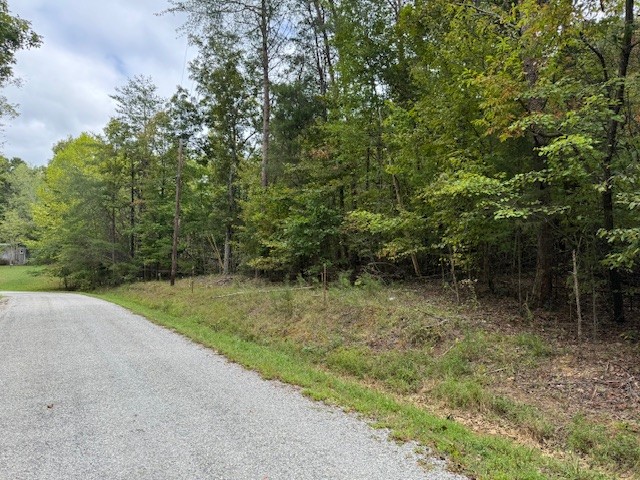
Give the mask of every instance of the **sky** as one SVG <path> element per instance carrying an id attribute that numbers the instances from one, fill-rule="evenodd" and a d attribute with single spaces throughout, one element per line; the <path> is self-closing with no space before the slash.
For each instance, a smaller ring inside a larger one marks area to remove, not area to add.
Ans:
<path id="1" fill-rule="evenodd" d="M 139 75 L 149 76 L 158 87 L 158 95 L 169 98 L 179 84 L 191 88 L 185 65 L 192 53 L 183 35 L 176 32 L 185 18 L 169 14 L 160 16 L 156 15 L 169 5 L 162 0 L 8 0 L 10 13 L 30 22 L 34 31 L 44 38 L 40 48 L 18 52 L 14 73 L 23 83 L 19 88 L 8 85 L 1 93 L 13 104 L 18 104 L 19 117 L 12 119 L 3 119 L 4 132 L 0 133 L 0 153 L 9 158 L 19 157 L 33 166 L 46 164 L 52 156 L 52 147 L 61 140 L 85 132 L 100 133 L 115 112 L 115 105 L 110 96 L 130 78 Z"/>

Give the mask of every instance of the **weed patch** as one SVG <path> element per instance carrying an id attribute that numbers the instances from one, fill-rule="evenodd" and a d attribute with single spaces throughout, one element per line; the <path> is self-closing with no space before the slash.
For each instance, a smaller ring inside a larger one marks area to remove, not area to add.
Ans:
<path id="1" fill-rule="evenodd" d="M 433 393 L 438 399 L 443 400 L 458 408 L 470 409 L 476 411 L 486 410 L 489 400 L 489 396 L 482 386 L 474 380 L 464 380 L 458 381 L 450 377 L 441 382 L 433 389 Z"/>
<path id="2" fill-rule="evenodd" d="M 631 471 L 640 471 L 640 442 L 637 436 L 623 428 L 616 428 L 613 434 L 603 426 L 588 421 L 582 416 L 576 416 L 569 427 L 567 443 L 574 451 L 589 456 L 602 465 L 617 464 Z"/>

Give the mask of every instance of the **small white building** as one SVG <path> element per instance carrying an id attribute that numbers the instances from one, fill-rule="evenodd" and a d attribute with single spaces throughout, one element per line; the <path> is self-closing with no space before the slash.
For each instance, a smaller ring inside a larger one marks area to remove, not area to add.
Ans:
<path id="1" fill-rule="evenodd" d="M 28 257 L 28 252 L 27 248 L 23 245 L 5 244 L 0 243 L 0 263 L 11 265 L 22 265 L 26 264 Z"/>

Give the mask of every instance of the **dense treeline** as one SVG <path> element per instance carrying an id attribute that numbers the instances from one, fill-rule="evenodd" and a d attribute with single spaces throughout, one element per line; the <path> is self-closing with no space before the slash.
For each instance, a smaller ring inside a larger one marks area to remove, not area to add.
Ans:
<path id="1" fill-rule="evenodd" d="M 24 242 L 35 239 L 35 226 L 33 222 L 31 208 L 36 199 L 36 191 L 42 176 L 42 169 L 32 168 L 19 158 L 9 159 L 0 154 L 0 245 L 0 262 L 4 262 L 7 248 L 11 251 Z M 13 68 L 16 61 L 16 51 L 40 46 L 41 38 L 32 30 L 29 22 L 11 14 L 6 0 L 0 0 L 0 90 L 7 85 L 15 82 Z M 4 125 L 3 121 L 16 115 L 16 106 L 9 103 L 5 97 L 0 94 L 0 134 Z"/>
<path id="2" fill-rule="evenodd" d="M 32 207 L 36 200 L 37 189 L 42 179 L 43 168 L 32 168 L 23 161 L 17 158 L 10 159 L 0 156 L 0 245 L 0 255 L 4 254 L 6 248 L 14 249 L 36 239 L 36 229 L 32 214 Z M 0 264 L 5 263 L 6 259 L 0 259 Z"/>
<path id="3" fill-rule="evenodd" d="M 166 275 L 170 272 L 178 158 L 183 158 L 178 267 L 180 272 L 243 271 L 279 278 L 317 275 L 326 264 L 334 276 L 343 271 L 354 279 L 366 272 L 394 276 L 444 276 L 456 291 L 460 280 L 517 296 L 523 306 L 547 306 L 567 301 L 574 251 L 579 291 L 622 323 L 634 291 L 640 249 L 638 143 L 640 105 L 637 9 L 634 1 L 502 0 L 484 1 L 406 0 L 170 0 L 168 11 L 188 14 L 184 30 L 200 53 L 189 67 L 195 90 L 178 89 L 172 99 L 159 99 L 151 79 L 137 76 L 114 92 L 117 110 L 102 134 L 87 134 L 60 142 L 47 169 L 34 215 L 38 228 L 38 253 L 72 286 L 91 286 Z"/>

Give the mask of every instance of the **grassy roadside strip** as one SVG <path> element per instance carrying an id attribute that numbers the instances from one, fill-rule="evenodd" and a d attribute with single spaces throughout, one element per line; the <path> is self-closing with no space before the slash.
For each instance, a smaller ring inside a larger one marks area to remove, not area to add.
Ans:
<path id="1" fill-rule="evenodd" d="M 324 401 L 361 414 L 372 420 L 378 426 L 390 429 L 395 437 L 402 440 L 415 440 L 447 456 L 455 469 L 479 479 L 570 479 L 579 480 L 608 478 L 602 473 L 585 468 L 577 461 L 561 461 L 544 456 L 537 450 L 521 446 L 509 440 L 493 436 L 475 434 L 468 429 L 452 421 L 438 418 L 411 404 L 400 400 L 389 394 L 375 390 L 353 379 L 343 377 L 326 371 L 288 352 L 280 351 L 272 346 L 266 346 L 245 340 L 231 334 L 218 331 L 193 316 L 177 316 L 145 305 L 139 301 L 129 298 L 121 292 L 108 292 L 96 296 L 120 305 L 146 317 L 158 324 L 172 329 L 207 347 L 213 348 L 231 360 L 258 372 L 267 379 L 277 379 L 290 384 L 300 386 L 305 394 L 314 399 Z"/>
<path id="2" fill-rule="evenodd" d="M 44 267 L 32 266 L 10 266 L 2 265 L 0 268 L 0 291 L 51 291 L 60 289 L 60 281 L 47 275 Z"/>

